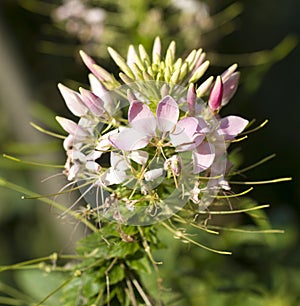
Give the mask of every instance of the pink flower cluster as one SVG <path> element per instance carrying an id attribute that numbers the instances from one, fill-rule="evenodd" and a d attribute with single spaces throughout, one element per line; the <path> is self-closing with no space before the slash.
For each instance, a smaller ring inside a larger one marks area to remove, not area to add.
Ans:
<path id="1" fill-rule="evenodd" d="M 173 85 L 165 84 L 157 89 L 161 96 L 155 100 L 150 93 L 153 93 L 153 83 L 144 80 L 142 87 L 129 82 L 123 91 L 118 85 L 109 91 L 108 80 L 113 80 L 109 74 L 84 53 L 80 52 L 84 61 L 92 73 L 90 77 L 91 90 L 81 89 L 76 92 L 60 84 L 59 88 L 70 111 L 80 119 L 77 123 L 65 118 L 57 117 L 58 122 L 69 135 L 64 142 L 67 158 L 65 173 L 70 182 L 90 182 L 91 187 L 103 188 L 115 193 L 114 197 L 126 201 L 126 206 L 133 210 L 139 198 L 144 202 L 161 196 L 155 188 L 171 180 L 175 189 L 180 188 L 178 181 L 183 175 L 187 175 L 187 156 L 191 171 L 190 176 L 192 183 L 190 189 L 184 191 L 192 202 L 199 204 L 201 200 L 201 192 L 207 188 L 226 189 L 230 188 L 225 176 L 228 169 L 227 149 L 231 142 L 248 124 L 248 120 L 233 115 L 223 118 L 219 117 L 219 111 L 233 97 L 238 85 L 239 75 L 236 64 L 230 67 L 212 83 L 211 77 L 196 89 L 193 81 L 185 90 L 185 95 L 178 95 Z M 113 55 L 129 72 L 134 60 L 131 47 L 127 66 L 118 56 Z M 201 186 L 201 178 L 214 175 L 214 183 L 207 187 Z M 107 164 L 101 163 L 102 158 L 110 159 Z M 206 104 L 202 99 L 205 94 L 209 97 Z M 195 78 L 195 71 L 193 67 L 191 79 Z M 128 108 L 126 116 L 123 111 Z M 125 103 L 120 102 L 121 96 Z M 127 187 L 129 192 L 124 191 Z"/>

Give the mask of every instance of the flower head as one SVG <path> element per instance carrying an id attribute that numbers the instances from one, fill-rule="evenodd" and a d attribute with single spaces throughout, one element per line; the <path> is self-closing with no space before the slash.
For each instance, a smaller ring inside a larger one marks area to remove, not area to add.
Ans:
<path id="1" fill-rule="evenodd" d="M 160 38 L 155 39 L 151 57 L 140 44 L 138 51 L 132 46 L 129 47 L 126 60 L 110 47 L 109 53 L 122 71 L 120 75 L 123 85 L 85 53 L 81 52 L 82 59 L 91 72 L 89 76 L 91 90 L 81 88 L 76 92 L 60 84 L 59 88 L 70 111 L 80 119 L 77 123 L 65 118 L 56 118 L 68 135 L 64 142 L 67 158 L 64 170 L 68 180 L 78 183 L 88 181 L 91 185 L 90 189 L 105 189 L 110 199 L 113 192 L 113 205 L 106 205 L 109 201 L 97 198 L 95 202 L 102 207 L 103 213 L 127 222 L 150 223 L 154 215 L 156 220 L 170 216 L 190 199 L 201 208 L 204 200 L 206 208 L 220 189 L 230 189 L 226 179 L 227 159 L 227 149 L 231 142 L 247 125 L 249 121 L 237 116 L 220 117 L 219 113 L 222 107 L 226 105 L 236 90 L 239 77 L 235 65 L 231 66 L 213 82 L 214 78 L 210 77 L 197 87 L 196 84 L 208 68 L 209 62 L 204 60 L 205 56 L 201 49 L 192 51 L 185 59 L 175 59 L 175 42 L 170 44 L 164 57 L 162 54 Z"/>

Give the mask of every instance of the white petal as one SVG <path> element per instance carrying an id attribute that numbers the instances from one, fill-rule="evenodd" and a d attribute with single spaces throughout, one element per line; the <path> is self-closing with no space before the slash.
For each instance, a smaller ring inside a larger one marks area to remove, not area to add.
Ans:
<path id="1" fill-rule="evenodd" d="M 74 122 L 71 120 L 61 117 L 57 116 L 56 119 L 65 131 L 72 135 L 76 138 L 77 137 L 84 137 L 88 135 L 89 134 Z"/>
<path id="2" fill-rule="evenodd" d="M 121 150 L 126 151 L 131 151 L 140 149 L 146 147 L 149 142 L 152 139 L 148 136 L 143 134 L 136 130 L 132 128 L 126 128 L 119 133 L 120 134 L 113 135 L 108 137 L 112 145 Z"/>
<path id="3" fill-rule="evenodd" d="M 68 88 L 62 84 L 58 84 L 58 87 L 64 99 L 67 106 L 72 113 L 76 116 L 80 117 L 86 114 L 88 110 L 87 108 L 81 99 L 80 95 L 76 92 Z"/>
<path id="4" fill-rule="evenodd" d="M 164 169 L 162 168 L 157 168 L 159 169 L 155 169 L 147 171 L 144 175 L 145 180 L 148 181 L 152 181 L 156 179 L 157 178 L 162 176 L 164 172 Z"/>
<path id="5" fill-rule="evenodd" d="M 113 152 L 111 152 L 111 156 L 110 161 L 111 159 L 111 165 L 114 170 L 121 171 L 125 171 L 129 169 L 128 163 L 127 162 L 124 156 L 120 154 Z"/>
<path id="6" fill-rule="evenodd" d="M 128 154 L 128 158 L 132 159 L 134 161 L 139 164 L 143 165 L 146 164 L 147 161 L 149 157 L 149 154 L 147 152 L 140 150 L 135 150 L 137 151 L 132 151 L 132 152 Z"/>
<path id="7" fill-rule="evenodd" d="M 108 169 L 102 174 L 101 179 L 102 183 L 106 186 L 117 184 L 119 184 L 126 180 L 128 177 L 128 175 L 123 171 L 116 171 L 111 167 Z"/>

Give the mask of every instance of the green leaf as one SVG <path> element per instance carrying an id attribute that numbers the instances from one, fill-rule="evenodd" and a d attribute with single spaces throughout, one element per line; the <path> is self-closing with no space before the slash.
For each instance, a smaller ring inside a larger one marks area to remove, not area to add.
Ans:
<path id="1" fill-rule="evenodd" d="M 96 273 L 92 274 L 84 273 L 84 274 L 81 278 L 83 284 L 82 287 L 82 293 L 84 297 L 89 298 L 90 298 L 98 294 L 101 289 L 102 291 L 104 287 L 105 289 L 105 284 L 99 280 L 95 274 Z"/>
<path id="2" fill-rule="evenodd" d="M 48 273 L 44 271 L 38 270 L 20 270 L 15 273 L 15 277 L 16 281 L 21 289 L 26 293 L 34 298 L 37 302 L 41 300 L 50 293 L 62 284 L 64 280 L 63 274 L 56 272 L 52 272 Z M 57 292 L 48 299 L 43 305 L 59 305 L 59 292 Z"/>
<path id="3" fill-rule="evenodd" d="M 115 265 L 109 272 L 108 274 L 109 280 L 109 284 L 112 285 L 113 285 L 117 283 L 122 281 L 125 277 L 125 272 L 123 267 L 119 265 Z"/>
<path id="4" fill-rule="evenodd" d="M 150 266 L 149 261 L 147 257 L 142 257 L 144 258 L 131 260 L 126 261 L 127 264 L 130 268 L 139 272 L 141 272 L 149 274 L 153 271 L 152 270 Z"/>

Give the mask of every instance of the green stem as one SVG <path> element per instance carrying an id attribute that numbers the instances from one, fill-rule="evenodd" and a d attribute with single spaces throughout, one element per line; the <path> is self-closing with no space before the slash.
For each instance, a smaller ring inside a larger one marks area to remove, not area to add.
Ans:
<path id="1" fill-rule="evenodd" d="M 174 237 L 176 237 L 184 241 L 190 242 L 191 243 L 204 249 L 218 254 L 226 255 L 230 255 L 233 253 L 226 251 L 221 251 L 210 248 L 198 242 L 191 239 L 184 234 L 180 230 L 176 230 L 171 227 L 164 222 L 161 222 L 162 225 L 168 230 L 176 236 Z"/>
<path id="2" fill-rule="evenodd" d="M 98 229 L 91 223 L 83 217 L 77 213 L 52 200 L 45 198 L 39 198 L 39 201 L 43 202 L 59 210 L 68 214 L 78 220 L 79 220 L 94 232 L 98 232 Z M 25 188 L 10 182 L 0 177 L 0 186 L 2 186 L 21 193 L 25 194 L 27 196 L 34 197 L 38 197 L 42 196 L 29 190 Z"/>

